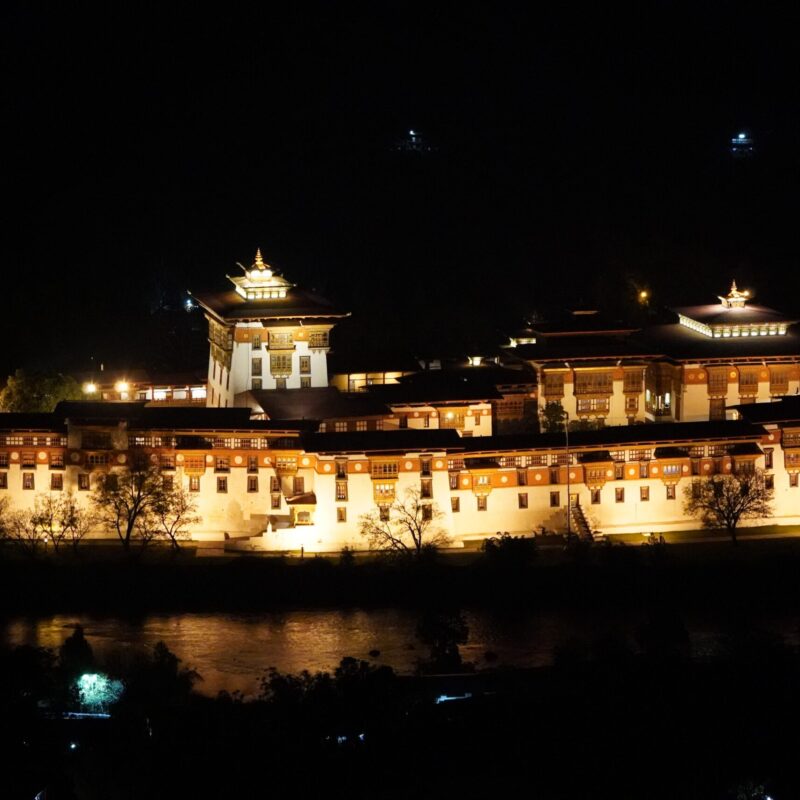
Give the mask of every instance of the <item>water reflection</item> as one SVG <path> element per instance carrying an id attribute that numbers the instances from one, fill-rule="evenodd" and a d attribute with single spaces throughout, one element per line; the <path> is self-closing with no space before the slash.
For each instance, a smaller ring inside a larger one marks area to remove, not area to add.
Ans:
<path id="1" fill-rule="evenodd" d="M 347 655 L 391 666 L 401 672 L 411 672 L 425 652 L 414 636 L 419 615 L 409 610 L 384 609 L 380 610 L 304 610 L 275 613 L 225 613 L 160 615 L 132 618 L 62 615 L 38 618 L 14 618 L 0 626 L 0 635 L 7 645 L 31 645 L 57 649 L 78 622 L 84 626 L 86 637 L 98 656 L 109 658 L 163 641 L 186 665 L 196 670 L 204 677 L 197 690 L 212 696 L 222 689 L 252 695 L 258 692 L 260 677 L 269 666 L 288 672 L 331 670 Z M 551 663 L 554 651 L 571 642 L 586 647 L 605 636 L 616 636 L 633 644 L 644 617 L 638 612 L 609 614 L 561 611 L 544 612 L 463 612 L 469 627 L 469 640 L 461 649 L 462 659 L 479 667 L 487 666 L 487 652 L 497 655 L 491 665 L 540 666 Z M 686 620 L 693 654 L 700 658 L 713 652 L 722 628 L 719 621 L 696 615 Z M 762 625 L 795 645 L 798 630 L 794 618 L 773 615 Z M 373 659 L 369 654 L 375 649 L 381 654 Z"/>

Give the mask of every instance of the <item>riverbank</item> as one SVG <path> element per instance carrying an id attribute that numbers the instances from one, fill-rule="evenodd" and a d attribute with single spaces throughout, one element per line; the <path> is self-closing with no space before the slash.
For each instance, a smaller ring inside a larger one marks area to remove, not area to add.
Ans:
<path id="1" fill-rule="evenodd" d="M 772 604 L 799 607 L 800 538 L 760 538 L 737 543 L 716 542 L 654 546 L 612 546 L 576 544 L 566 548 L 541 548 L 533 554 L 503 553 L 493 557 L 477 552 L 437 556 L 412 562 L 374 558 L 197 558 L 190 548 L 175 555 L 161 549 L 130 557 L 113 548 L 92 548 L 54 558 L 31 559 L 7 556 L 0 560 L 0 605 L 7 614 L 82 613 L 141 613 L 157 611 L 230 611 L 312 607 L 350 607 L 509 606 L 528 608 L 564 606 L 618 607 L 666 604 L 678 607 L 686 603 L 751 608 Z"/>

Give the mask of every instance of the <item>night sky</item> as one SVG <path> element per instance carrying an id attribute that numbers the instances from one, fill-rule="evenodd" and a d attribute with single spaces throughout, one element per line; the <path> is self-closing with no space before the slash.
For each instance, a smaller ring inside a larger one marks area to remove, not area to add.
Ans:
<path id="1" fill-rule="evenodd" d="M 238 13 L 220 6 L 212 17 L 144 4 L 85 7 L 11 3 L 0 12 L 4 146 L 3 280 L 5 288 L 3 373 L 20 366 L 89 367 L 92 362 L 166 369 L 205 363 L 202 321 L 177 310 L 183 289 L 222 288 L 238 260 L 250 264 L 256 247 L 291 280 L 324 293 L 355 315 L 336 340 L 336 346 L 434 352 L 506 332 L 533 310 L 545 316 L 564 306 L 601 306 L 618 315 L 629 309 L 632 287 L 648 287 L 658 305 L 709 302 L 735 278 L 764 302 L 799 314 L 798 168 L 800 164 L 799 73 L 794 20 L 757 5 L 644 3 L 631 10 L 585 12 L 578 4 L 557 13 L 529 4 L 385 3 L 263 4 L 259 12 Z M 750 160 L 733 160 L 727 143 L 740 129 L 752 133 L 757 150 Z M 413 127 L 433 149 L 425 154 L 397 151 L 393 146 Z"/>

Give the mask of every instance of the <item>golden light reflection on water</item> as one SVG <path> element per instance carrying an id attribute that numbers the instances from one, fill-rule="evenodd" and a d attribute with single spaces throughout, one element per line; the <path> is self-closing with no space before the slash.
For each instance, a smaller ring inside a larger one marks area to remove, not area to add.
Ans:
<path id="1" fill-rule="evenodd" d="M 134 618 L 63 615 L 39 618 L 14 618 L 0 625 L 0 636 L 7 645 L 30 645 L 57 649 L 77 623 L 84 625 L 87 638 L 99 657 L 114 660 L 162 641 L 188 666 L 199 672 L 203 679 L 196 689 L 212 697 L 223 689 L 257 695 L 261 677 L 270 665 L 284 672 L 333 670 L 346 655 L 390 666 L 400 672 L 412 672 L 426 649 L 414 638 L 418 615 L 407 610 L 387 609 L 381 610 L 304 610 L 281 613 L 152 615 Z M 468 643 L 460 648 L 464 659 L 479 668 L 488 666 L 487 651 L 496 655 L 491 665 L 540 666 L 549 663 L 558 647 L 567 643 L 590 650 L 592 643 L 607 634 L 621 636 L 632 643 L 642 618 L 639 613 L 568 613 L 561 611 L 497 615 L 489 612 L 464 612 L 470 631 Z M 695 653 L 700 656 L 714 649 L 720 630 L 715 620 L 687 620 Z M 781 629 L 790 623 L 774 622 Z M 376 649 L 381 655 L 369 656 Z"/>

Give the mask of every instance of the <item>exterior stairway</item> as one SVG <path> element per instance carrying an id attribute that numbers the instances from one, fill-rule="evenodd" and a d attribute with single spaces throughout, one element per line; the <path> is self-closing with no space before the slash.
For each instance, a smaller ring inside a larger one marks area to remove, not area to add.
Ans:
<path id="1" fill-rule="evenodd" d="M 588 522 L 581 506 L 576 503 L 571 506 L 570 510 L 571 522 L 573 530 L 578 534 L 581 539 L 585 540 L 596 541 L 603 534 L 594 534 Z"/>

